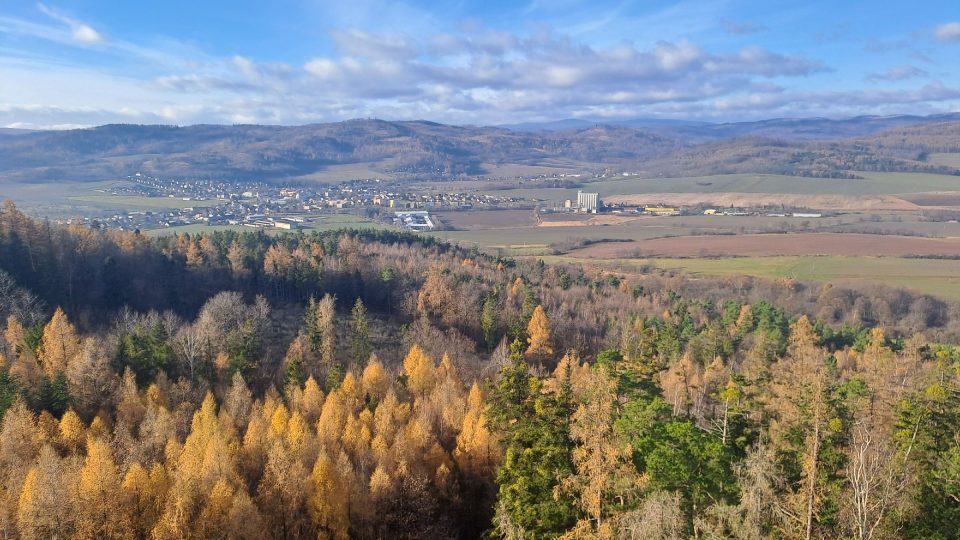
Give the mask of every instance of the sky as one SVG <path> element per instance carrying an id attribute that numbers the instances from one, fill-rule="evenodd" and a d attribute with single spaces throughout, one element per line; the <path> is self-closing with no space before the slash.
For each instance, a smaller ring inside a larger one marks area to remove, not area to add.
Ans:
<path id="1" fill-rule="evenodd" d="M 785 117 L 927 114 L 960 111 L 960 1 L 814 0 L 784 2 L 775 0 L 710 0 L 671 2 L 652 0 L 519 0 L 509 1 L 269 0 L 166 0 L 158 3 L 123 0 L 28 1 L 0 0 L 0 126 L 39 129 L 59 129 L 115 123 L 164 124 L 300 124 L 357 118 L 422 119 L 455 124 L 490 125 L 582 118 L 591 120 L 653 118 L 723 122 Z"/>

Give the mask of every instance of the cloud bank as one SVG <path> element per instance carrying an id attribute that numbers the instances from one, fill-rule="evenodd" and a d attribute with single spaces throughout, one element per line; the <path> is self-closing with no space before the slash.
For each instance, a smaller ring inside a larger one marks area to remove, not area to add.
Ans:
<path id="1" fill-rule="evenodd" d="M 268 123 L 293 124 L 363 117 L 398 119 L 424 118 L 451 123 L 491 124 L 576 117 L 604 118 L 665 117 L 728 120 L 794 115 L 840 115 L 903 112 L 936 112 L 958 106 L 960 90 L 932 76 L 933 71 L 902 63 L 861 75 L 861 80 L 891 88 L 817 88 L 809 80 L 842 76 L 824 60 L 750 44 L 732 47 L 708 46 L 686 38 L 640 44 L 628 41 L 594 45 L 545 25 L 527 33 L 491 28 L 473 20 L 455 30 L 413 34 L 389 30 L 342 26 L 328 32 L 332 47 L 299 63 L 260 61 L 241 55 L 217 57 L 192 44 L 171 40 L 162 48 L 110 37 L 77 18 L 40 3 L 41 21 L 0 16 L 0 34 L 49 44 L 70 53 L 39 55 L 23 50 L 0 53 L 0 77 L 11 84 L 0 85 L 0 126 L 39 127 L 89 125 L 111 122 L 168 123 Z M 763 24 L 723 20 L 716 30 L 739 38 L 767 31 Z M 960 39 L 960 22 L 937 26 L 933 40 L 942 42 Z M 929 79 L 923 86 L 902 87 L 917 78 Z M 76 50 L 88 55 L 78 60 Z"/>

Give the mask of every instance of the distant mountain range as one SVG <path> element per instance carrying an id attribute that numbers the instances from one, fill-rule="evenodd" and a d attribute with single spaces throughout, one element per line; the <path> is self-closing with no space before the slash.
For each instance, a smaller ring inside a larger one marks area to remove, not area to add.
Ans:
<path id="1" fill-rule="evenodd" d="M 28 134 L 33 132 L 33 130 L 20 129 L 14 128 L 0 128 L 0 137 L 9 136 L 16 136 Z"/>
<path id="2" fill-rule="evenodd" d="M 118 179 L 137 172 L 166 176 L 280 180 L 318 180 L 337 168 L 359 171 L 356 177 L 435 178 L 485 175 L 506 177 L 525 166 L 551 170 L 597 171 L 610 168 L 657 176 L 751 172 L 847 178 L 859 171 L 914 171 L 956 174 L 958 170 L 925 161 L 929 152 L 960 152 L 960 113 L 930 117 L 905 116 L 852 118 L 844 120 L 813 118 L 722 124 L 651 120 L 579 125 L 579 119 L 538 126 L 488 127 L 454 126 L 422 121 L 351 120 L 343 122 L 298 126 L 222 125 L 170 126 L 112 125 L 65 131 L 0 130 L 0 182 L 33 182 Z"/>
<path id="3" fill-rule="evenodd" d="M 511 124 L 497 127 L 528 132 L 580 129 L 600 124 L 631 128 L 674 138 L 713 140 L 755 136 L 792 140 L 813 139 L 835 139 L 870 135 L 894 128 L 933 123 L 960 121 L 960 112 L 925 116 L 907 115 L 875 116 L 862 116 L 840 119 L 818 118 L 781 118 L 746 122 L 714 123 L 667 119 L 640 118 L 623 120 L 595 119 L 568 119 L 548 122 Z"/>

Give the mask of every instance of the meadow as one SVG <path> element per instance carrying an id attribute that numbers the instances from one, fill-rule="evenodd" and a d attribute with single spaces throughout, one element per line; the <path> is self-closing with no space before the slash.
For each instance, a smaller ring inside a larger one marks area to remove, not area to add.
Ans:
<path id="1" fill-rule="evenodd" d="M 372 222 L 363 217 L 350 214 L 332 214 L 318 217 L 316 221 L 304 224 L 300 230 L 304 232 L 337 230 L 346 228 L 371 229 L 394 228 L 387 225 Z M 143 233 L 149 236 L 162 236 L 187 233 L 191 234 L 208 233 L 228 230 L 241 232 L 257 230 L 243 225 L 218 225 L 192 224 L 149 230 Z M 290 231 L 268 228 L 264 231 L 270 234 L 278 234 Z"/>
<path id="2" fill-rule="evenodd" d="M 106 209 L 127 210 L 149 210 L 176 209 L 217 206 L 225 203 L 225 201 L 217 200 L 184 200 L 180 198 L 172 197 L 117 196 L 105 194 L 69 196 L 68 201 L 73 201 L 80 205 L 90 205 Z"/>
<path id="3" fill-rule="evenodd" d="M 881 257 L 806 256 L 802 257 L 744 257 L 709 259 L 705 258 L 671 259 L 621 259 L 607 262 L 591 261 L 612 268 L 632 272 L 647 266 L 654 266 L 664 269 L 676 269 L 692 276 L 731 276 L 746 275 L 764 278 L 790 278 L 795 280 L 854 284 L 866 282 L 905 288 L 947 299 L 960 300 L 960 263 L 955 260 L 916 259 Z M 558 261 L 584 263 L 583 259 L 560 257 L 543 257 L 548 261 Z"/>

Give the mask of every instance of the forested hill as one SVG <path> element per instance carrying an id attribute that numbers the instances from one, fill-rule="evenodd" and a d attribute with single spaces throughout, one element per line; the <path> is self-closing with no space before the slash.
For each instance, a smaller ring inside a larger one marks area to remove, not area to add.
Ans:
<path id="1" fill-rule="evenodd" d="M 386 175 L 402 178 L 444 178 L 495 173 L 499 167 L 513 165 L 558 167 L 579 171 L 600 171 L 611 167 L 656 176 L 753 172 L 848 178 L 852 171 L 913 171 L 955 174 L 958 169 L 924 162 L 927 151 L 948 151 L 956 147 L 954 134 L 960 122 L 926 123 L 856 139 L 804 140 L 784 135 L 791 125 L 801 131 L 804 122 L 780 123 L 777 130 L 734 131 L 732 136 L 713 137 L 708 141 L 680 133 L 658 135 L 646 130 L 620 126 L 596 125 L 558 131 L 523 132 L 499 128 L 453 126 L 421 121 L 391 122 L 376 120 L 353 120 L 339 123 L 298 126 L 216 125 L 172 126 L 114 125 L 66 131 L 10 132 L 0 138 L 0 182 L 29 182 L 119 179 L 137 172 L 162 176 L 273 180 L 318 177 L 347 166 L 355 177 Z"/>
<path id="2" fill-rule="evenodd" d="M 0 529 L 12 538 L 571 538 L 953 538 L 959 521 L 960 349 L 956 348 L 959 306 L 886 289 L 855 290 L 789 281 L 691 280 L 661 273 L 625 276 L 575 267 L 494 258 L 409 234 L 349 231 L 275 236 L 229 232 L 150 239 L 137 234 L 54 226 L 29 219 L 8 202 L 0 211 L 0 444 Z"/>
<path id="3" fill-rule="evenodd" d="M 629 129 L 600 126 L 559 133 L 530 134 L 494 128 L 459 127 L 426 122 L 389 122 L 377 120 L 355 120 L 337 123 L 296 126 L 229 126 L 203 125 L 183 127 L 127 125 L 108 125 L 90 129 L 32 133 L 0 139 L 0 174 L 13 179 L 98 179 L 122 177 L 135 172 L 169 175 L 224 178 L 287 178 L 311 174 L 335 165 L 361 165 L 381 172 L 429 177 L 482 174 L 489 166 L 505 164 L 541 164 L 561 159 L 568 163 L 620 163 L 669 152 L 681 145 L 677 141 Z"/>
<path id="4" fill-rule="evenodd" d="M 894 115 L 884 116 L 870 115 L 847 118 L 824 118 L 820 117 L 779 118 L 751 121 L 715 123 L 691 121 L 642 118 L 622 120 L 602 120 L 570 119 L 551 122 L 511 124 L 502 126 L 510 129 L 535 132 L 544 130 L 557 131 L 588 127 L 600 123 L 637 129 L 677 139 L 690 140 L 715 140 L 736 138 L 759 137 L 787 140 L 834 140 L 846 138 L 863 137 L 890 130 L 934 123 L 954 122 L 960 120 L 960 112 L 925 116 L 907 115 Z"/>

